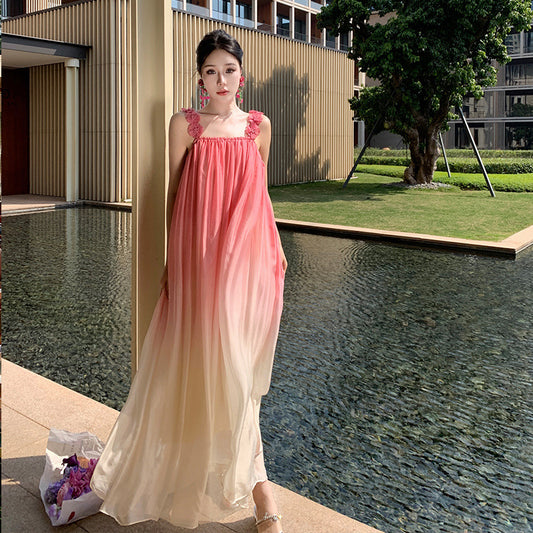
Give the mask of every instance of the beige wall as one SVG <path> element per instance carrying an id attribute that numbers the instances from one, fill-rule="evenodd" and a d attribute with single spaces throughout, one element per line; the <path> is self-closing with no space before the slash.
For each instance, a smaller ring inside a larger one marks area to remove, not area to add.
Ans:
<path id="1" fill-rule="evenodd" d="M 29 120 L 30 142 L 29 151 L 29 193 L 34 194 L 65 197 L 66 170 L 65 161 L 66 150 L 65 105 L 66 100 L 65 85 L 65 70 L 62 64 L 54 64 L 45 66 L 31 67 L 29 81 L 30 85 Z"/>
<path id="2" fill-rule="evenodd" d="M 174 37 L 174 67 L 173 110 L 196 104 L 195 47 L 205 33 L 215 28 L 223 28 L 238 39 L 245 52 L 244 61 L 247 80 L 243 105 L 244 110 L 253 108 L 263 111 L 272 119 L 273 137 L 269 170 L 270 184 L 292 183 L 311 180 L 344 178 L 351 167 L 353 156 L 353 126 L 348 102 L 353 90 L 353 64 L 344 53 L 206 19 L 177 11 L 172 13 Z M 104 201 L 121 201 L 132 196 L 132 52 L 134 45 L 131 32 L 132 0 L 89 0 L 7 20 L 3 24 L 3 32 L 64 41 L 92 46 L 86 60 L 81 60 L 79 69 L 80 113 L 80 199 Z M 41 194 L 57 194 L 57 175 L 64 174 L 64 157 L 61 151 L 32 151 L 32 168 L 50 169 L 35 178 Z M 32 101 L 38 101 L 37 87 L 57 87 L 58 67 L 46 66 L 32 69 Z M 46 121 L 48 110 L 33 108 L 32 138 L 37 139 L 39 134 L 35 129 Z"/>

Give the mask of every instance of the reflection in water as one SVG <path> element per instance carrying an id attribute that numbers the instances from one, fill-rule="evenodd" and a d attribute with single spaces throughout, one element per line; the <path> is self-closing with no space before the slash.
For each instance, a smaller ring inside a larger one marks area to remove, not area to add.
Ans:
<path id="1" fill-rule="evenodd" d="M 262 424 L 267 466 L 273 480 L 304 495 L 387 532 L 468 531 L 519 532 L 532 530 L 533 513 L 529 487 L 533 484 L 532 451 L 532 379 L 533 339 L 529 331 L 533 320 L 533 253 L 527 251 L 516 261 L 403 248 L 351 240 L 281 232 L 289 264 L 285 287 L 285 304 L 270 394 L 263 399 Z M 89 208 L 10 217 L 4 219 L 5 243 L 3 326 L 6 358 L 119 409 L 129 386 L 130 215 Z"/>
<path id="2" fill-rule="evenodd" d="M 8 359 L 55 381 L 115 408 L 121 408 L 130 386 L 131 248 L 131 213 L 93 208 L 79 208 L 3 217 L 3 300 L 2 305 L 3 355 Z"/>

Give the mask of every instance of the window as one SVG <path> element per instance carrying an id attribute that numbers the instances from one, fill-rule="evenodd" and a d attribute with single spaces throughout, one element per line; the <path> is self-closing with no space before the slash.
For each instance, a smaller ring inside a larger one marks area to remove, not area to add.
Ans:
<path id="1" fill-rule="evenodd" d="M 232 22 L 231 5 L 231 0 L 213 0 L 212 5 L 213 17 L 223 21 Z"/>
<path id="2" fill-rule="evenodd" d="M 506 143 L 506 148 L 517 149 L 525 149 L 529 150 L 533 148 L 533 123 L 523 122 L 525 123 L 515 123 L 507 125 L 505 129 Z"/>
<path id="3" fill-rule="evenodd" d="M 236 23 L 245 26 L 249 27 L 253 27 L 252 6 L 249 4 L 241 0 L 237 0 L 236 5 Z"/>
<path id="4" fill-rule="evenodd" d="M 529 32 L 524 32 L 524 53 L 533 53 L 533 31 L 527 31 Z"/>
<path id="5" fill-rule="evenodd" d="M 482 124 L 469 125 L 476 144 L 479 149 L 489 149 L 493 148 L 494 132 L 493 124 Z M 455 130 L 455 144 L 456 148 L 466 148 L 473 149 L 468 135 L 463 125 L 461 124 L 457 124 Z"/>
<path id="6" fill-rule="evenodd" d="M 350 46 L 350 44 L 349 33 L 341 33 L 340 36 L 340 50 L 347 51 L 349 50 Z"/>
<path id="7" fill-rule="evenodd" d="M 278 14 L 277 17 L 277 34 L 289 37 L 290 35 L 290 22 L 289 18 L 283 15 Z"/>
<path id="8" fill-rule="evenodd" d="M 528 117 L 533 116 L 533 91 L 527 91 L 518 93 L 514 92 L 506 94 L 505 101 L 505 106 L 506 116 L 515 117 Z"/>
<path id="9" fill-rule="evenodd" d="M 294 38 L 301 41 L 307 41 L 306 26 L 306 21 L 304 20 L 298 20 L 297 18 L 294 22 L 295 26 Z"/>
<path id="10" fill-rule="evenodd" d="M 245 3 L 244 3 L 237 1 L 236 4 L 236 16 L 239 18 L 247 19 L 251 20 L 252 18 L 252 6 Z"/>
<path id="11" fill-rule="evenodd" d="M 508 35 L 505 40 L 505 44 L 507 48 L 507 52 L 511 55 L 515 55 L 521 53 L 520 44 L 520 33 L 513 33 Z"/>
<path id="12" fill-rule="evenodd" d="M 465 98 L 463 102 L 463 111 L 466 118 L 485 118 L 494 116 L 494 93 L 487 92 L 482 99 L 477 100 L 472 97 Z"/>
<path id="13" fill-rule="evenodd" d="M 507 86 L 528 85 L 533 85 L 533 63 L 529 63 L 513 61 L 505 66 L 505 80 Z"/>
<path id="14" fill-rule="evenodd" d="M 333 48 L 335 48 L 335 36 L 329 31 L 331 30 L 326 30 L 326 47 Z"/>

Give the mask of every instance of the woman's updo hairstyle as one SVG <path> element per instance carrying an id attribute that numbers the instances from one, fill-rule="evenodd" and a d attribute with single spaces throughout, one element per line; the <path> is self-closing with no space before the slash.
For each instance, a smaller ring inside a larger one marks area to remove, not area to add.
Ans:
<path id="1" fill-rule="evenodd" d="M 201 73 L 201 68 L 207 58 L 214 50 L 221 49 L 233 55 L 237 60 L 242 69 L 242 63 L 243 51 L 237 40 L 224 31 L 219 29 L 217 29 L 205 35 L 198 45 L 196 52 L 197 73 Z"/>

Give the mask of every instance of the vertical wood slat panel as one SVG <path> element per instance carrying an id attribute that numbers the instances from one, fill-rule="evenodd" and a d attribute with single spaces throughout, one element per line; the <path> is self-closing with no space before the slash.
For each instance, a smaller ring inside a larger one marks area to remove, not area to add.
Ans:
<path id="1" fill-rule="evenodd" d="M 66 161 L 64 157 L 66 140 L 65 133 L 64 114 L 62 110 L 65 106 L 65 72 L 62 66 L 57 64 L 49 66 L 30 67 L 30 144 L 29 148 L 30 158 L 29 172 L 30 178 L 30 193 L 55 196 L 65 196 Z"/>
<path id="2" fill-rule="evenodd" d="M 131 19 L 131 0 L 88 0 L 43 12 L 29 13 L 25 16 L 3 21 L 3 31 L 40 38 L 65 41 L 92 46 L 86 60 L 81 60 L 79 69 L 80 137 L 80 198 L 101 201 L 119 201 L 131 197 L 131 122 L 132 118 L 131 99 L 132 82 L 131 73 L 131 30 L 126 26 Z M 33 147 L 30 153 L 30 166 L 40 169 L 42 182 L 47 186 L 38 185 L 41 194 L 48 194 L 57 189 L 61 177 L 53 169 L 64 168 L 64 151 L 61 146 L 49 144 L 51 151 Z M 59 102 L 54 100 L 55 116 L 42 107 L 33 106 L 30 115 L 30 131 L 48 117 L 59 133 L 64 132 L 64 108 L 58 108 Z M 56 85 L 53 68 L 65 69 L 61 64 L 41 66 L 40 89 L 35 85 L 35 91 L 42 91 Z M 35 3 L 27 6 L 32 10 L 53 7 L 46 0 L 28 0 Z M 31 94 L 29 98 L 36 102 L 39 97 Z M 123 40 L 116 37 L 119 33 L 124 36 Z M 60 186 L 64 188 L 64 178 Z M 120 17 L 121 12 L 128 15 Z"/>
<path id="3" fill-rule="evenodd" d="M 247 82 L 244 93 L 243 109 L 255 108 L 264 111 L 272 120 L 273 132 L 269 171 L 269 183 L 276 185 L 321 179 L 338 179 L 346 176 L 353 163 L 353 128 L 348 101 L 353 91 L 353 62 L 347 59 L 346 54 L 219 22 L 201 18 L 191 14 L 174 11 L 175 52 L 174 87 L 175 100 L 174 110 L 189 106 L 198 107 L 196 91 L 197 77 L 195 73 L 195 47 L 204 34 L 216 28 L 222 28 L 236 38 L 242 45 L 244 52 L 244 65 Z"/>

